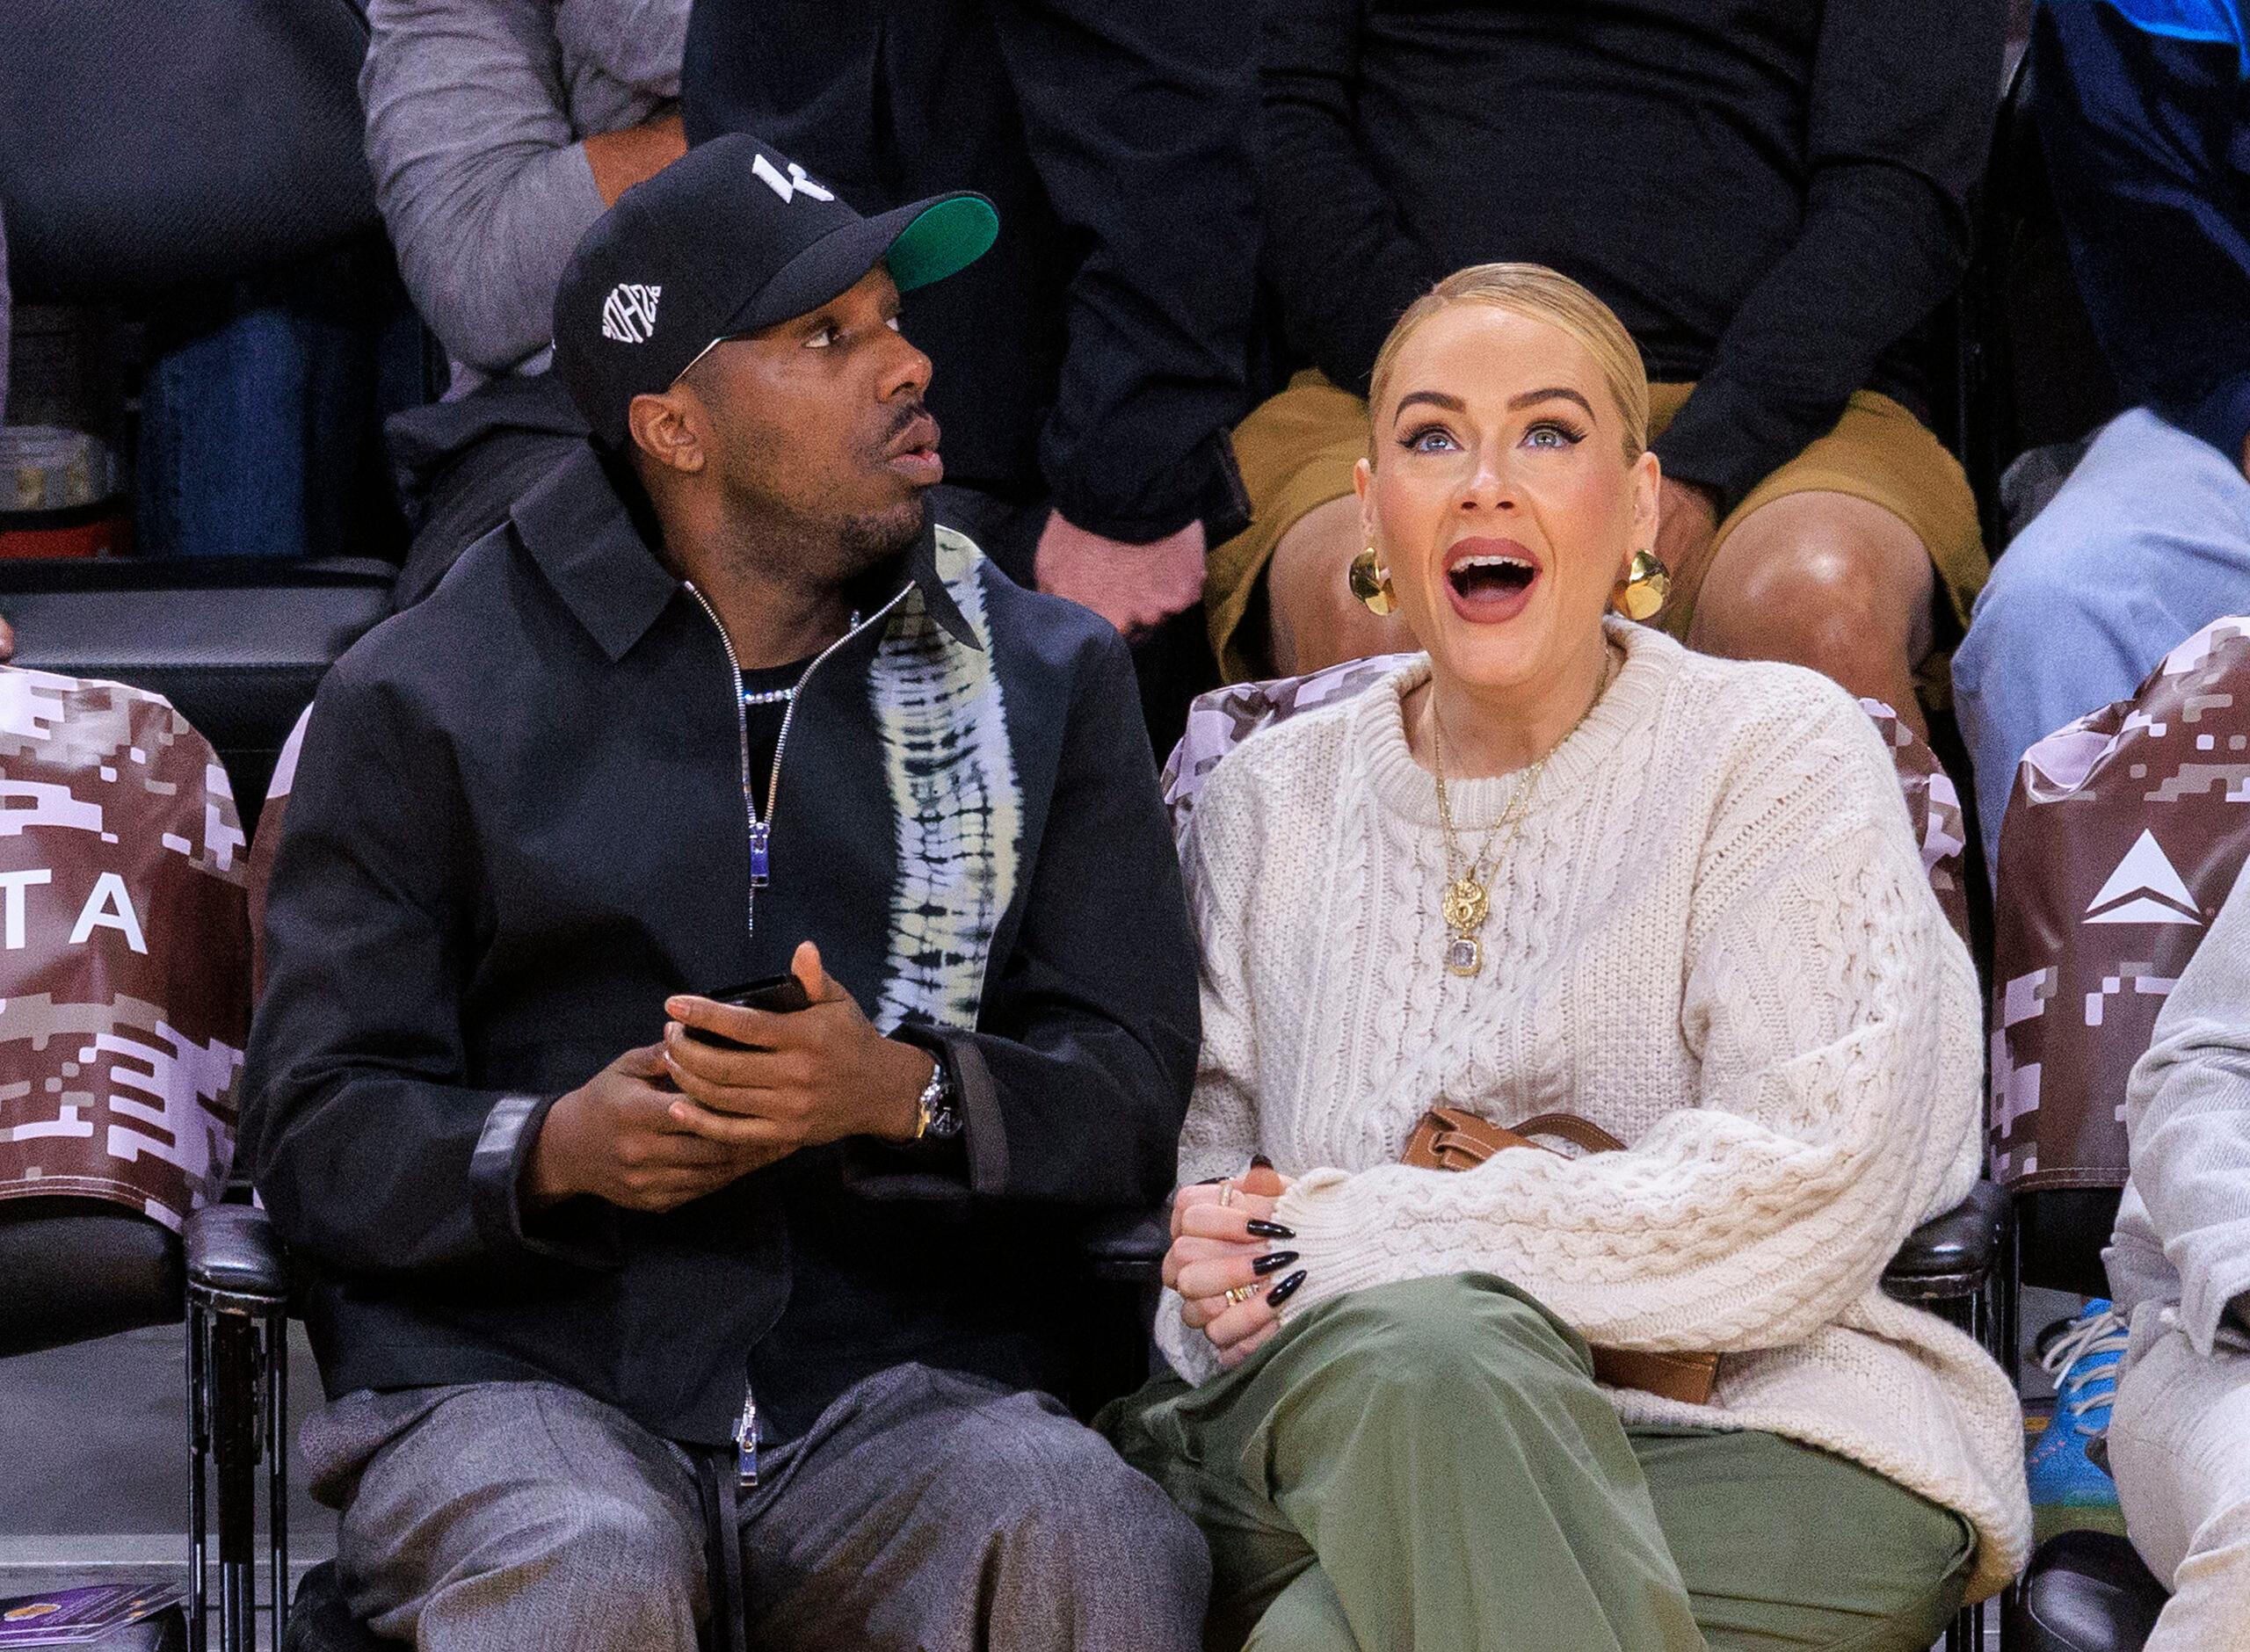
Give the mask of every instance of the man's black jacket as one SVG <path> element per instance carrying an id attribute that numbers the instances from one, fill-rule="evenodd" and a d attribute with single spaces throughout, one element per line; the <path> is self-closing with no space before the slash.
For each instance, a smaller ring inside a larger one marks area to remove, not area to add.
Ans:
<path id="1" fill-rule="evenodd" d="M 690 141 L 744 130 L 780 149 L 866 214 L 954 189 L 980 190 L 999 207 L 1000 239 L 976 264 L 908 296 L 908 331 L 938 365 L 928 402 L 942 425 L 949 479 L 1014 496 L 1048 496 L 1078 528 L 1131 542 L 1152 540 L 1201 518 L 1215 545 L 1247 522 L 1228 432 L 1248 409 L 1245 380 L 1259 237 L 1252 159 L 1257 115 L 1255 7 L 1185 0 L 698 0 L 691 16 L 682 70 L 683 112 Z"/>
<path id="2" fill-rule="evenodd" d="M 794 1433 L 856 1377 L 908 1358 L 1050 1385 L 1076 1206 L 1147 1206 L 1169 1190 L 1198 1040 L 1194 946 L 1125 648 L 1085 610 L 1015 588 L 961 538 L 931 533 L 867 585 L 862 625 L 812 670 L 799 692 L 773 812 L 772 879 L 751 911 L 735 676 L 715 620 L 646 546 L 589 449 L 518 504 L 424 602 L 371 632 L 329 675 L 312 712 L 265 908 L 269 975 L 248 1055 L 244 1149 L 279 1231 L 316 1275 L 307 1316 L 329 1392 L 510 1379 L 558 1380 L 615 1404 L 665 1437 L 722 1443 L 754 1376 L 761 1414 Z M 941 1049 L 964 1093 L 965 1147 L 936 1153 L 853 1142 L 800 1155 L 661 1217 L 581 1199 L 533 1215 L 518 1201 L 518 1178 L 548 1105 L 624 1051 L 660 1037 L 665 996 L 780 971 L 805 937 L 878 1024 Z"/>

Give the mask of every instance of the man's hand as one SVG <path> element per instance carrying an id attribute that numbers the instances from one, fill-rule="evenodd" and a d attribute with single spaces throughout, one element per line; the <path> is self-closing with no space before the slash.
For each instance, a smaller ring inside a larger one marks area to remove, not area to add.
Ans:
<path id="1" fill-rule="evenodd" d="M 756 1011 L 686 995 L 671 999 L 663 1060 L 681 1095 L 671 1101 L 674 1121 L 715 1144 L 765 1153 L 773 1158 L 856 1134 L 898 1141 L 914 1139 L 919 1125 L 918 1098 L 935 1069 L 927 1052 L 881 1035 L 845 989 L 826 975 L 816 946 L 808 940 L 798 946 L 791 967 L 812 1001 L 806 1010 L 784 1013 Z M 751 1047 L 732 1050 L 687 1038 L 687 1026 L 699 1027 Z"/>
<path id="2" fill-rule="evenodd" d="M 1035 577 L 1039 590 L 1064 597 L 1093 610 L 1127 636 L 1151 627 L 1194 605 L 1201 597 L 1206 548 L 1201 524 L 1195 521 L 1168 537 L 1142 546 L 1106 539 L 1073 526 L 1057 512 L 1051 512 L 1035 552 Z"/>
<path id="3" fill-rule="evenodd" d="M 1692 564 L 1699 567 L 1709 550 L 1718 525 L 1715 502 L 1708 489 L 1699 485 L 1665 477 L 1660 483 L 1658 529 L 1653 552 L 1669 572 L 1676 576 Z"/>
<path id="4" fill-rule="evenodd" d="M 660 1214 L 704 1196 L 780 1156 L 713 1141 L 686 1128 L 671 1114 L 680 1098 L 662 1082 L 667 1072 L 661 1045 L 628 1051 L 584 1085 L 558 1099 L 545 1117 L 523 1174 L 522 1192 L 528 1204 L 543 1206 L 577 1195 L 592 1195 L 628 1209 Z"/>

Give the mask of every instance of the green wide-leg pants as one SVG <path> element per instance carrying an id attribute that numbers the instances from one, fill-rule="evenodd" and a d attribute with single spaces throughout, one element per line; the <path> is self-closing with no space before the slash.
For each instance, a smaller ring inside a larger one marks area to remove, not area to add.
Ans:
<path id="1" fill-rule="evenodd" d="M 1365 1289 L 1315 1307 L 1238 1368 L 1195 1388 L 1166 1376 L 1110 1407 L 1097 1422 L 1127 1460 L 1161 1484 L 1204 1530 L 1215 1565 L 1208 1645 L 1260 1652 L 1670 1652 L 1695 1648 L 1923 1652 L 1956 1610 L 1974 1555 L 1971 1529 L 1962 1518 L 1847 1460 L 1761 1432 L 1624 1427 L 1594 1383 L 1585 1342 L 1528 1295 L 1491 1275 L 1455 1275 Z"/>

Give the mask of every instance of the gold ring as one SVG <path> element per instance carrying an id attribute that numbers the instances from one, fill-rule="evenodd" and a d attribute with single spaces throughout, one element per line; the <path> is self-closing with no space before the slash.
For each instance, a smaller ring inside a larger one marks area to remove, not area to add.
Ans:
<path id="1" fill-rule="evenodd" d="M 1224 1293 L 1225 1299 L 1231 1304 L 1239 1305 L 1250 1300 L 1259 1293 L 1256 1285 L 1248 1285 L 1231 1288 Z"/>
<path id="2" fill-rule="evenodd" d="M 1217 1203 L 1222 1208 L 1231 1205 L 1238 1191 L 1234 1182 L 1230 1178 L 1222 1185 L 1222 1191 L 1218 1198 Z"/>

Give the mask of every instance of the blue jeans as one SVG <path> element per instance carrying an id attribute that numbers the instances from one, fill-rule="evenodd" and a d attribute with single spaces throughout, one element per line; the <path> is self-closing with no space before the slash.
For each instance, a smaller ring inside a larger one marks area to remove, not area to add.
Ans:
<path id="1" fill-rule="evenodd" d="M 2000 829 L 2020 760 L 2032 743 L 2079 716 L 2130 696 L 2170 649 L 2217 618 L 2250 612 L 2250 480 L 2213 446 L 2138 408 L 2104 426 L 2059 492 L 1997 559 L 1951 666 L 1959 724 L 1970 751 L 1988 872 L 1996 866 Z"/>
<path id="2" fill-rule="evenodd" d="M 396 554 L 397 545 L 370 542 L 372 525 L 387 521 L 401 540 L 380 439 L 386 413 L 420 402 L 420 329 L 388 272 L 356 249 L 169 300 L 150 320 L 137 458 L 138 539 L 143 554 L 187 557 Z"/>

